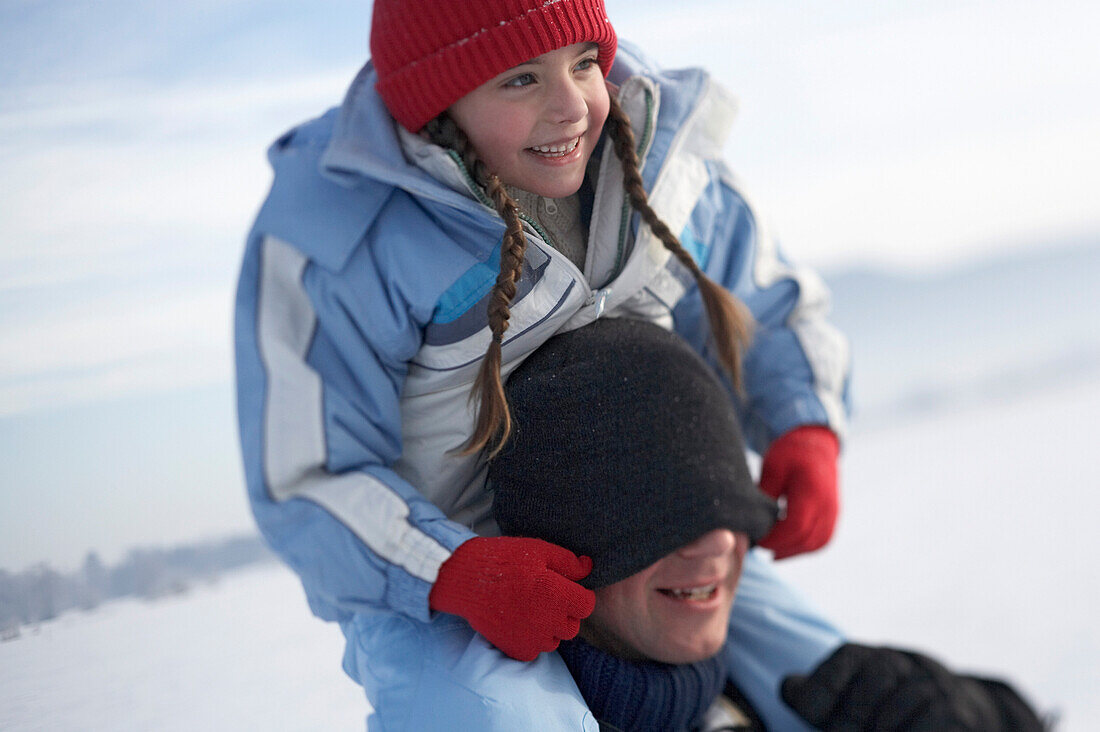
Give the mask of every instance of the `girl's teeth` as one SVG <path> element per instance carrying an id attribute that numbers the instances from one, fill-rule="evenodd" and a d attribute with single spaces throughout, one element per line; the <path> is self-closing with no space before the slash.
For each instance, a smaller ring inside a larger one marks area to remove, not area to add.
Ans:
<path id="1" fill-rule="evenodd" d="M 716 584 L 711 584 L 706 586 L 697 588 L 661 590 L 664 593 L 676 599 L 683 599 L 691 601 L 699 601 L 708 599 L 716 589 Z"/>
<path id="2" fill-rule="evenodd" d="M 530 149 L 539 154 L 552 157 L 561 157 L 573 151 L 579 143 L 579 137 L 569 142 L 561 145 L 545 146 L 533 146 Z"/>

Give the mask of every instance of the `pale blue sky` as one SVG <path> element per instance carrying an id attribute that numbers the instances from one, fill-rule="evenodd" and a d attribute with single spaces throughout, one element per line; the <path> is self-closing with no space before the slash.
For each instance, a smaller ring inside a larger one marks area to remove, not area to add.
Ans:
<path id="1" fill-rule="evenodd" d="M 250 526 L 236 463 L 231 405 L 230 309 L 240 243 L 269 180 L 263 148 L 285 128 L 336 103 L 367 52 L 369 4 L 350 0 L 311 2 L 225 0 L 178 3 L 7 0 L 0 10 L 0 237 L 0 567 L 17 568 L 40 559 L 73 564 L 92 546 L 110 556 L 135 543 L 184 540 Z M 1100 232 L 1100 142 L 1100 59 L 1094 49 L 1100 6 L 1083 0 L 934 2 L 842 0 L 824 5 L 806 0 L 655 2 L 607 1 L 616 29 L 666 65 L 705 65 L 740 98 L 741 111 L 728 154 L 796 259 L 829 268 L 868 262 L 900 269 L 929 268 L 1073 235 Z"/>

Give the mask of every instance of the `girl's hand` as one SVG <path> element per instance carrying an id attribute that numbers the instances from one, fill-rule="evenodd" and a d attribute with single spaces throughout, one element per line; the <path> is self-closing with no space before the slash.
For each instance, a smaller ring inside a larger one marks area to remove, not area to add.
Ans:
<path id="1" fill-rule="evenodd" d="M 533 661 L 541 652 L 555 651 L 560 641 L 574 638 L 579 631 L 580 621 L 592 613 L 595 606 L 595 593 L 576 583 L 593 569 L 590 557 L 578 557 L 564 548 L 539 539 L 508 537 L 475 537 L 461 544 L 441 566 L 429 596 L 429 605 L 434 610 L 456 614 L 470 622 L 471 626 L 505 654 L 520 661 Z"/>
<path id="2" fill-rule="evenodd" d="M 776 560 L 819 549 L 829 541 L 834 529 L 839 509 L 837 470 L 839 443 L 835 434 L 824 426 L 803 426 L 786 433 L 774 441 L 764 456 L 760 480 L 760 489 L 774 499 L 786 499 L 786 514 L 759 544 L 774 551 Z"/>

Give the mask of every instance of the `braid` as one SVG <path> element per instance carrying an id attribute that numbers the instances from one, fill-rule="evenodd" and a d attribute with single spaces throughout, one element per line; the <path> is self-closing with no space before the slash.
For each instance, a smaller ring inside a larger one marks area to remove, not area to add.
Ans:
<path id="1" fill-rule="evenodd" d="M 499 177 L 489 171 L 470 143 L 466 135 L 445 113 L 428 123 L 425 129 L 433 142 L 458 152 L 475 183 L 482 187 L 507 226 L 502 242 L 499 273 L 490 293 L 488 312 L 491 341 L 470 394 L 470 400 L 479 403 L 473 435 L 461 448 L 461 454 L 468 455 L 488 448 L 490 458 L 496 455 L 505 444 L 511 432 L 511 417 L 504 390 L 501 373 L 503 335 L 509 324 L 511 303 L 517 291 L 517 284 L 521 276 L 527 242 L 518 213 L 518 205 L 507 192 Z"/>
<path id="2" fill-rule="evenodd" d="M 737 388 L 741 386 L 741 355 L 751 338 L 752 320 L 747 308 L 728 291 L 716 283 L 705 274 L 669 228 L 659 217 L 649 204 L 640 173 L 634 134 L 629 119 L 612 94 L 608 120 L 615 151 L 621 162 L 624 178 L 624 188 L 634 210 L 638 212 L 653 233 L 676 258 L 691 272 L 699 288 L 707 313 L 720 361 L 728 372 Z"/>

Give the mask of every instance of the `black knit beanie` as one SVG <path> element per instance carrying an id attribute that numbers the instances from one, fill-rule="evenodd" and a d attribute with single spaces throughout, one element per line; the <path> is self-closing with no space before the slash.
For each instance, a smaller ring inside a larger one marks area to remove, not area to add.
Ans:
<path id="1" fill-rule="evenodd" d="M 706 363 L 679 336 L 649 322 L 611 317 L 557 336 L 546 342 L 511 375 L 506 390 L 515 429 L 510 441 L 488 467 L 494 515 L 504 535 L 541 538 L 593 559 L 594 570 L 581 584 L 594 589 L 622 580 L 715 528 L 730 528 L 759 541 L 775 522 L 776 506 L 754 485 L 747 467 L 741 431 L 728 394 Z"/>

